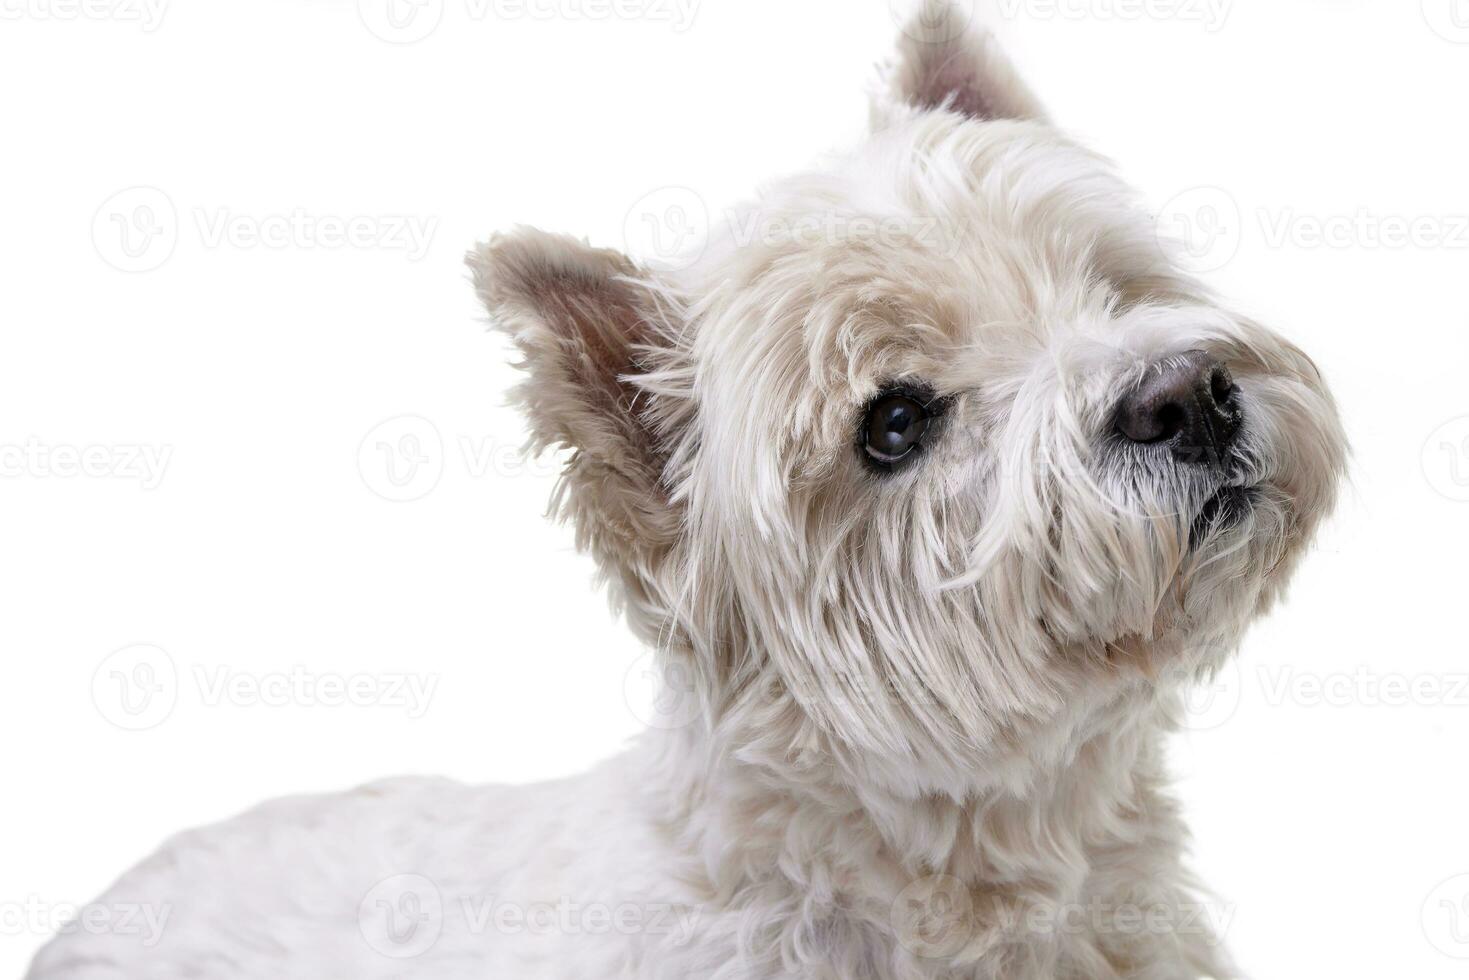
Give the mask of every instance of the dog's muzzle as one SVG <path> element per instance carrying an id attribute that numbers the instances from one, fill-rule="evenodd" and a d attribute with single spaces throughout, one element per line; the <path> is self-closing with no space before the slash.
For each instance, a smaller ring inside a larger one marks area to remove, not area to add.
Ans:
<path id="1" fill-rule="evenodd" d="M 1166 446 L 1175 460 L 1181 464 L 1206 466 L 1226 472 L 1243 420 L 1238 388 L 1224 365 L 1205 351 L 1191 351 L 1162 360 L 1149 367 L 1143 381 L 1119 402 L 1115 424 L 1119 434 L 1131 443 Z"/>
<path id="2" fill-rule="evenodd" d="M 1197 350 L 1166 358 L 1150 366 L 1141 382 L 1121 399 L 1116 411 L 1116 432 L 1128 444 L 1165 450 L 1174 463 L 1193 470 L 1196 476 L 1215 488 L 1191 521 L 1190 542 L 1196 547 L 1213 532 L 1234 526 L 1251 510 L 1257 490 L 1236 483 L 1238 464 L 1235 449 L 1244 421 L 1239 389 L 1224 364 L 1206 352 Z"/>

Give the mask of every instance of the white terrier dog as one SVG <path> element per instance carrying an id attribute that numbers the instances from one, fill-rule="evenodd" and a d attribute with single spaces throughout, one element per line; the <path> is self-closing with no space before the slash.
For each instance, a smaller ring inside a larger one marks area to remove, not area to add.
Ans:
<path id="1" fill-rule="evenodd" d="M 440 980 L 855 980 L 1226 977 L 1233 971 L 1179 857 L 1186 834 L 1167 791 L 1161 750 L 1188 684 L 1216 670 L 1249 623 L 1275 602 L 1334 495 L 1346 454 L 1333 402 L 1310 359 L 1276 334 L 1221 307 L 1159 247 L 1153 221 L 1103 161 L 1058 133 L 987 37 L 935 0 L 909 29 L 875 107 L 873 136 L 828 170 L 775 183 L 688 271 L 656 272 L 573 239 L 524 230 L 495 238 L 470 257 L 479 294 L 522 351 L 529 378 L 519 391 L 537 446 L 572 449 L 556 503 L 605 572 L 633 628 L 656 652 L 678 710 L 628 752 L 581 779 L 515 790 L 403 779 L 336 796 L 274 802 L 223 825 L 178 836 L 105 895 L 103 904 L 168 912 L 156 937 L 74 930 L 39 954 L 32 980 L 310 980 L 418 977 Z"/>

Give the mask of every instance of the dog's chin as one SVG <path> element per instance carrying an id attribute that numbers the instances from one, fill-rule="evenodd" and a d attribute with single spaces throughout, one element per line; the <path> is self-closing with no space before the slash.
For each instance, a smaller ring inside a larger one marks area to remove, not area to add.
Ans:
<path id="1" fill-rule="evenodd" d="M 1259 490 L 1255 485 L 1230 485 L 1222 486 L 1205 500 L 1190 526 L 1190 550 L 1197 551 L 1240 528 L 1252 514 L 1259 500 Z"/>

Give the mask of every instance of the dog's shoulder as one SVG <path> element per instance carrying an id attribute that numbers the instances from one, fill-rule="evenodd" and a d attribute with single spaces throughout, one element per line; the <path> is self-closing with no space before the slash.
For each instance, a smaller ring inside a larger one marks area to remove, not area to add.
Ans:
<path id="1" fill-rule="evenodd" d="M 227 821 L 175 835 L 69 923 L 35 958 L 29 980 L 172 980 L 198 976 L 302 978 L 386 976 L 446 938 L 445 896 L 467 888 L 493 889 L 525 849 L 516 839 L 533 831 L 538 788 L 472 787 L 440 778 L 396 778 L 337 793 L 284 798 L 265 803 Z"/>

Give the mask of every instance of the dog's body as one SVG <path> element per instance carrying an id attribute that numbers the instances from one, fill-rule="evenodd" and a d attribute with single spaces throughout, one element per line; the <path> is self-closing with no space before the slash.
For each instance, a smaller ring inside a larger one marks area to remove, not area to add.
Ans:
<path id="1" fill-rule="evenodd" d="M 1166 793 L 1161 750 L 1186 684 L 1217 669 L 1247 625 L 1275 601 L 1334 495 L 1345 452 L 1333 405 L 1311 361 L 1273 333 L 1225 310 L 1167 259 L 1149 220 L 1103 162 L 1058 134 L 992 46 L 936 1 L 910 29 L 868 142 L 825 172 L 781 182 L 731 226 L 768 233 L 724 238 L 691 271 L 658 273 L 569 239 L 525 231 L 496 239 L 471 257 L 479 293 L 522 350 L 530 380 L 520 391 L 536 443 L 573 449 L 557 504 L 603 567 L 635 631 L 658 651 L 673 706 L 631 752 L 579 780 L 512 791 L 403 780 L 341 796 L 274 803 L 220 827 L 180 836 L 101 900 L 169 909 L 160 940 L 76 931 L 42 951 L 31 980 L 434 977 L 521 980 L 861 980 L 1224 977 L 1232 972 L 1213 929 L 1228 913 L 1198 897 L 1180 863 L 1185 832 Z"/>
<path id="2" fill-rule="evenodd" d="M 397 779 L 343 794 L 274 801 L 225 824 L 180 835 L 95 903 L 104 909 L 145 909 L 161 927 L 99 933 L 81 930 L 52 945 L 38 960 L 31 977 L 78 980 L 182 980 L 188 978 L 514 980 L 860 978 L 1027 978 L 1114 976 L 1164 978 L 1228 976 L 1213 929 L 1221 917 L 1192 893 L 1177 867 L 1182 825 L 1153 785 L 1162 777 L 1139 730 L 1087 750 L 1110 755 L 1126 740 L 1140 753 L 1125 791 L 1092 772 L 1050 786 L 1035 799 L 996 793 L 981 803 L 793 797 L 761 785 L 726 763 L 707 769 L 685 733 L 652 733 L 632 751 L 577 779 L 525 788 L 474 788 L 443 780 Z M 957 883 L 989 861 L 1007 878 L 971 892 Z M 1136 919 L 1115 932 L 1094 923 L 1120 916 Z M 884 833 L 864 808 L 874 806 L 892 826 Z M 914 875 L 913 867 L 945 868 L 944 874 Z M 1056 913 L 1036 913 L 1042 900 Z"/>

